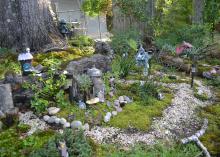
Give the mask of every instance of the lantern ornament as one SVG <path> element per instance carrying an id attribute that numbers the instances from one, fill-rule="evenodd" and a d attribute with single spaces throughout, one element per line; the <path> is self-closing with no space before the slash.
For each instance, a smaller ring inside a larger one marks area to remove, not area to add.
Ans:
<path id="1" fill-rule="evenodd" d="M 32 61 L 33 57 L 31 53 L 30 52 L 30 48 L 26 48 L 25 52 L 20 53 L 18 57 L 18 61 L 21 63 L 21 67 L 22 73 L 24 76 L 30 74 L 32 71 L 33 73 Z"/>
<path id="2" fill-rule="evenodd" d="M 59 27 L 59 29 L 60 33 L 64 36 L 62 37 L 66 37 L 66 36 L 69 32 L 67 25 L 67 23 L 63 18 L 60 22 Z"/>
<path id="3" fill-rule="evenodd" d="M 148 74 L 148 69 L 150 68 L 149 61 L 151 58 L 152 56 L 148 53 L 151 51 L 146 52 L 148 51 L 145 51 L 145 50 L 141 44 L 140 47 L 135 58 L 136 60 L 137 65 L 140 66 L 144 66 L 144 73 L 143 71 L 144 76 L 147 76 Z"/>

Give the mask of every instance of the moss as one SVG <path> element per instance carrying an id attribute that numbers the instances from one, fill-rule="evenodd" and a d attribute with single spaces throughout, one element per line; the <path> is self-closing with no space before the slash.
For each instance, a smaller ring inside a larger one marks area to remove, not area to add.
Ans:
<path id="1" fill-rule="evenodd" d="M 23 124 L 19 124 L 17 127 L 18 132 L 21 133 L 26 133 L 31 127 L 29 125 Z"/>
<path id="2" fill-rule="evenodd" d="M 204 136 L 201 137 L 201 140 L 205 146 L 206 146 L 213 156 L 218 156 L 220 153 L 220 118 L 220 104 L 216 104 L 216 105 L 211 106 L 204 108 L 205 109 L 201 112 L 201 116 L 209 119 L 209 125 L 207 130 Z"/>
<path id="3" fill-rule="evenodd" d="M 112 118 L 109 124 L 114 127 L 125 128 L 133 127 L 142 131 L 147 131 L 149 128 L 151 124 L 152 120 L 153 117 L 157 117 L 161 115 L 163 110 L 169 105 L 171 104 L 171 101 L 173 97 L 172 94 L 165 94 L 165 99 L 162 101 L 154 100 L 152 105 L 146 106 L 140 105 L 141 102 L 137 102 L 130 104 L 126 105 L 123 109 L 123 111 L 116 116 L 117 117 Z"/>
<path id="4" fill-rule="evenodd" d="M 22 133 L 18 131 L 16 126 L 14 126 L 0 133 L 0 152 L 1 152 L 0 156 L 3 157 L 12 157 L 10 156 L 17 157 L 22 157 L 26 156 L 32 151 L 37 148 L 42 147 L 42 146 L 47 140 L 53 136 L 53 132 L 52 131 L 40 132 L 32 135 L 24 139 L 21 139 L 20 136 L 21 136 L 20 133 Z M 22 126 L 18 127 L 21 128 L 21 127 Z"/>

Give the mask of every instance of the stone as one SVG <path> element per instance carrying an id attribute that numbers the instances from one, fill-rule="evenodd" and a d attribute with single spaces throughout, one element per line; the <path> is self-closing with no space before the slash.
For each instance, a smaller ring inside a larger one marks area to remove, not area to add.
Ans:
<path id="1" fill-rule="evenodd" d="M 112 116 L 111 112 L 108 112 L 107 111 L 106 116 L 111 117 Z"/>
<path id="2" fill-rule="evenodd" d="M 115 100 L 114 102 L 114 106 L 119 107 L 120 105 L 120 104 L 119 100 Z"/>
<path id="3" fill-rule="evenodd" d="M 64 125 L 67 121 L 65 118 L 60 118 L 60 124 Z"/>
<path id="4" fill-rule="evenodd" d="M 80 100 L 78 104 L 80 109 L 86 109 L 86 104 L 84 102 Z"/>
<path id="5" fill-rule="evenodd" d="M 162 93 L 158 93 L 158 97 L 157 95 L 158 99 L 159 100 L 163 100 L 164 99 L 164 95 Z"/>
<path id="6" fill-rule="evenodd" d="M 48 107 L 48 111 L 49 115 L 53 115 L 57 114 L 60 110 L 60 108 L 54 107 L 50 107 L 49 109 Z"/>
<path id="7" fill-rule="evenodd" d="M 96 54 L 91 57 L 86 57 L 82 59 L 75 61 L 71 61 L 67 66 L 66 71 L 71 74 L 78 75 L 82 74 L 94 65 L 99 68 L 102 72 L 108 72 L 106 71 L 110 70 L 111 60 L 108 56 L 99 54 Z"/>
<path id="8" fill-rule="evenodd" d="M 55 117 L 55 123 L 58 124 L 59 124 L 61 119 L 57 117 L 56 119 Z"/>
<path id="9" fill-rule="evenodd" d="M 8 109 L 6 113 L 10 115 L 14 115 L 18 114 L 19 110 L 17 107 L 12 108 Z"/>
<path id="10" fill-rule="evenodd" d="M 122 112 L 122 108 L 121 107 L 117 107 L 119 108 L 116 108 L 117 112 Z"/>
<path id="11" fill-rule="evenodd" d="M 107 101 L 106 103 L 108 107 L 111 107 L 112 106 L 110 101 Z"/>
<path id="12" fill-rule="evenodd" d="M 36 70 L 38 74 L 39 73 L 43 71 L 44 67 L 40 64 L 38 65 L 34 68 L 35 70 L 35 72 Z"/>
<path id="13" fill-rule="evenodd" d="M 113 57 L 114 52 L 109 43 L 101 41 L 97 41 L 95 44 L 95 52 L 100 54 L 107 55 L 111 55 L 109 56 Z"/>
<path id="14" fill-rule="evenodd" d="M 86 101 L 86 104 L 91 105 L 92 105 L 96 104 L 100 102 L 99 98 L 96 97 L 96 98 L 91 99 Z"/>
<path id="15" fill-rule="evenodd" d="M 132 103 L 133 102 L 128 96 L 124 96 L 124 100 L 128 103 Z"/>
<path id="16" fill-rule="evenodd" d="M 9 84 L 3 84 L 1 85 L 0 86 L 0 110 L 4 113 L 5 113 L 9 110 L 14 108 L 13 100 L 12 98 L 11 85 Z"/>
<path id="17" fill-rule="evenodd" d="M 50 116 L 46 115 L 44 117 L 43 115 L 43 120 L 47 122 L 50 118 Z"/>
<path id="18" fill-rule="evenodd" d="M 90 127 L 88 123 L 87 123 L 85 124 L 84 124 L 83 128 L 85 131 L 89 131 Z"/>
<path id="19" fill-rule="evenodd" d="M 80 121 L 73 121 L 71 124 L 71 128 L 74 129 L 78 129 L 82 128 L 82 122 Z"/>
<path id="20" fill-rule="evenodd" d="M 112 111 L 112 115 L 115 116 L 117 115 L 117 111 Z"/>
<path id="21" fill-rule="evenodd" d="M 71 123 L 67 122 L 62 126 L 65 128 L 69 128 L 70 126 L 70 124 Z"/>
<path id="22" fill-rule="evenodd" d="M 47 122 L 51 124 L 56 122 L 55 121 L 56 118 L 57 117 L 53 116 L 49 118 Z"/>
<path id="23" fill-rule="evenodd" d="M 106 116 L 104 118 L 104 122 L 106 123 L 110 121 L 110 117 Z"/>
<path id="24" fill-rule="evenodd" d="M 118 99 L 120 103 L 125 101 L 123 96 L 120 96 L 119 99 Z"/>

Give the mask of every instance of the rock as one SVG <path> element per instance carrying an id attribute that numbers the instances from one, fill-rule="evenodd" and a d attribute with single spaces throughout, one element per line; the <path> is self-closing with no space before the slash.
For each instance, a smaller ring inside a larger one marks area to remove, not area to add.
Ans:
<path id="1" fill-rule="evenodd" d="M 122 108 L 121 107 L 117 107 L 119 108 L 116 108 L 117 112 L 122 112 Z"/>
<path id="2" fill-rule="evenodd" d="M 119 99 L 118 99 L 120 103 L 125 101 L 123 96 L 120 96 Z"/>
<path id="3" fill-rule="evenodd" d="M 117 115 L 117 111 L 112 111 L 112 115 L 115 116 Z"/>
<path id="4" fill-rule="evenodd" d="M 90 127 L 88 123 L 86 123 L 85 125 L 84 123 L 83 129 L 87 131 L 89 131 Z"/>
<path id="5" fill-rule="evenodd" d="M 95 52 L 100 54 L 113 56 L 114 52 L 110 45 L 108 43 L 101 41 L 97 41 L 95 44 Z"/>
<path id="6" fill-rule="evenodd" d="M 3 84 L 1 85 L 0 86 L 0 110 L 4 113 L 5 113 L 9 110 L 14 108 L 13 100 L 12 98 L 11 85 L 9 84 Z"/>
<path id="7" fill-rule="evenodd" d="M 43 71 L 44 67 L 40 64 L 38 65 L 34 68 L 35 70 L 35 72 L 36 70 L 38 74 L 39 73 Z"/>
<path id="8" fill-rule="evenodd" d="M 78 129 L 82 128 L 82 122 L 80 121 L 73 121 L 71 124 L 71 128 L 74 129 Z"/>
<path id="9" fill-rule="evenodd" d="M 115 100 L 114 103 L 115 106 L 118 107 L 120 106 L 120 104 L 119 100 Z"/>
<path id="10" fill-rule="evenodd" d="M 56 119 L 55 117 L 55 123 L 58 124 L 60 123 L 61 119 L 57 117 Z"/>
<path id="11" fill-rule="evenodd" d="M 14 91 L 18 89 L 22 83 L 22 76 L 19 76 L 12 72 L 7 72 L 5 75 L 4 84 L 10 84 L 12 89 L 12 91 Z"/>
<path id="12" fill-rule="evenodd" d="M 124 96 L 124 100 L 128 103 L 132 103 L 133 102 L 128 96 Z"/>
<path id="13" fill-rule="evenodd" d="M 109 116 L 105 116 L 104 119 L 105 124 L 106 123 L 110 121 L 110 117 Z"/>
<path id="14" fill-rule="evenodd" d="M 99 98 L 94 98 L 92 99 L 91 99 L 85 102 L 89 105 L 93 105 L 96 104 L 100 102 Z"/>
<path id="15" fill-rule="evenodd" d="M 43 120 L 47 122 L 50 118 L 50 116 L 46 115 L 44 117 L 43 115 Z"/>
<path id="16" fill-rule="evenodd" d="M 111 107 L 111 103 L 112 102 L 108 101 L 106 103 L 108 107 Z"/>
<path id="17" fill-rule="evenodd" d="M 163 100 L 164 99 L 164 95 L 162 93 L 158 93 L 158 97 L 157 95 L 158 100 Z"/>
<path id="18" fill-rule="evenodd" d="M 60 124 L 64 125 L 67 121 L 65 118 L 60 118 Z"/>
<path id="19" fill-rule="evenodd" d="M 50 107 L 49 109 L 48 107 L 48 111 L 49 115 L 53 115 L 57 114 L 60 110 L 60 108 L 54 107 Z"/>
<path id="20" fill-rule="evenodd" d="M 67 122 L 62 126 L 65 128 L 69 128 L 70 126 L 70 124 L 71 123 Z"/>
<path id="21" fill-rule="evenodd" d="M 86 104 L 84 102 L 80 100 L 78 104 L 80 109 L 86 109 Z"/>
<path id="22" fill-rule="evenodd" d="M 15 108 L 8 109 L 6 113 L 6 114 L 10 115 L 14 115 L 18 114 L 19 110 L 17 107 L 13 107 Z"/>
<path id="23" fill-rule="evenodd" d="M 55 116 L 51 116 L 48 120 L 47 122 L 51 124 L 54 123 L 55 123 L 55 119 L 58 117 Z"/>
<path id="24" fill-rule="evenodd" d="M 111 59 L 107 56 L 99 54 L 96 54 L 91 57 L 86 57 L 77 61 L 71 61 L 67 66 L 66 71 L 68 71 L 68 73 L 77 75 L 82 74 L 94 65 L 99 68 L 102 72 L 105 72 L 109 70 L 110 69 Z"/>
<path id="25" fill-rule="evenodd" d="M 111 112 L 107 112 L 106 115 L 107 116 L 111 118 L 112 115 Z"/>

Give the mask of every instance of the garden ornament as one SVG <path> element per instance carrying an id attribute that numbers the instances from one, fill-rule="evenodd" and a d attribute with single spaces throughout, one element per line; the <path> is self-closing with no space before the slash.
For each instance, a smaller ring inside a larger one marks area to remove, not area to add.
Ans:
<path id="1" fill-rule="evenodd" d="M 149 65 L 149 60 L 151 59 L 151 55 L 147 52 L 145 50 L 141 44 L 140 47 L 136 56 L 136 62 L 138 66 L 144 66 L 144 73 L 143 71 L 144 76 L 147 76 L 148 74 L 148 70 L 150 66 Z"/>
<path id="2" fill-rule="evenodd" d="M 189 50 L 189 49 L 193 48 L 193 44 L 192 46 L 190 43 L 183 41 L 183 43 L 181 45 L 176 48 L 176 53 L 177 55 L 181 55 L 185 50 Z"/>
<path id="3" fill-rule="evenodd" d="M 86 109 L 86 104 L 81 100 L 79 100 L 78 104 L 80 109 Z"/>
<path id="4" fill-rule="evenodd" d="M 32 66 L 32 61 L 33 57 L 31 53 L 30 52 L 30 48 L 26 48 L 26 50 L 18 55 L 18 60 L 21 64 L 22 73 L 23 75 L 27 75 L 34 71 L 34 68 Z"/>
<path id="5" fill-rule="evenodd" d="M 66 37 L 66 36 L 69 32 L 66 21 L 63 19 L 60 21 L 59 28 L 60 33 L 64 36 L 62 37 Z"/>
<path id="6" fill-rule="evenodd" d="M 63 141 L 59 141 L 59 145 L 58 148 L 60 151 L 61 157 L 69 157 L 69 152 L 68 154 L 66 143 Z"/>

